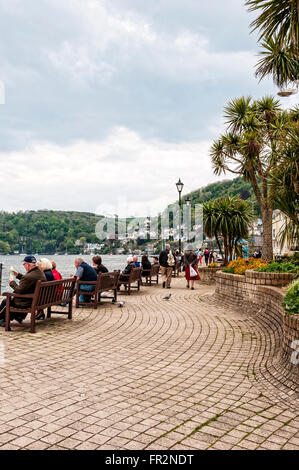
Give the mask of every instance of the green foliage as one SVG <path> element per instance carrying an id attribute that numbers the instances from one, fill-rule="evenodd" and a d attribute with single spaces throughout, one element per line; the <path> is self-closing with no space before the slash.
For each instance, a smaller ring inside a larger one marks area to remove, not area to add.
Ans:
<path id="1" fill-rule="evenodd" d="M 297 273 L 298 271 L 298 267 L 294 264 L 288 261 L 280 263 L 278 262 L 273 262 L 264 267 L 257 268 L 254 270 L 261 272 L 270 272 L 291 273 Z"/>
<path id="2" fill-rule="evenodd" d="M 220 236 L 223 240 L 224 256 L 224 262 L 226 265 L 229 255 L 232 259 L 233 253 L 237 255 L 240 240 L 246 238 L 248 234 L 248 227 L 253 218 L 252 210 L 250 205 L 236 196 L 228 196 L 220 199 L 210 201 L 203 204 L 204 233 L 208 237 L 215 237 L 221 253 L 222 255 L 222 251 L 220 243 Z"/>
<path id="3" fill-rule="evenodd" d="M 286 294 L 282 302 L 282 304 L 285 309 L 286 314 L 291 315 L 299 314 L 299 278 L 289 285 L 289 286 Z"/>
<path id="4" fill-rule="evenodd" d="M 57 252 L 64 253 L 66 250 L 70 253 L 78 253 L 82 248 L 74 246 L 77 239 L 91 243 L 95 243 L 99 242 L 95 234 L 95 225 L 102 217 L 91 213 L 84 212 L 64 211 L 41 210 L 37 211 L 29 211 L 14 213 L 0 212 L 0 252 L 7 253 L 14 251 L 40 253 L 53 253 Z"/>
<path id="5" fill-rule="evenodd" d="M 213 199 L 220 199 L 229 195 L 232 196 L 239 196 L 242 200 L 246 200 L 246 202 L 250 203 L 256 215 L 259 216 L 260 212 L 253 190 L 250 184 L 242 177 L 238 177 L 231 180 L 224 180 L 220 182 L 213 183 L 192 192 L 188 194 L 182 198 L 183 204 L 188 195 L 192 201 L 192 204 L 201 204 L 209 201 Z"/>

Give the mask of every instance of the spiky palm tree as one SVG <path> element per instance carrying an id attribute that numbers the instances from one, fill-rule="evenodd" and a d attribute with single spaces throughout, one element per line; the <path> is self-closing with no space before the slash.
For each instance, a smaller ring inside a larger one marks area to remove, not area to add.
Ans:
<path id="1" fill-rule="evenodd" d="M 225 107 L 225 115 L 228 126 L 227 132 L 214 142 L 210 152 L 215 173 L 219 174 L 229 172 L 242 176 L 251 183 L 260 209 L 263 223 L 263 258 L 268 261 L 273 259 L 272 237 L 272 222 L 273 204 L 275 192 L 275 186 L 270 184 L 270 174 L 280 163 L 282 154 L 285 149 L 286 142 L 289 137 L 289 133 L 293 131 L 294 125 L 291 120 L 288 112 L 281 111 L 277 100 L 272 97 L 266 97 L 253 102 L 250 98 L 241 97 L 233 100 Z"/>
<path id="2" fill-rule="evenodd" d="M 237 196 L 228 196 L 217 200 L 213 200 L 203 204 L 203 208 L 204 230 L 205 234 L 209 237 L 215 236 L 220 252 L 223 258 L 223 253 L 220 242 L 220 236 L 223 240 L 224 258 L 224 264 L 227 264 L 229 259 L 233 259 L 234 254 L 240 254 L 240 247 L 239 243 L 242 238 L 246 238 L 248 234 L 248 227 L 253 217 L 252 209 L 250 204 L 242 200 Z"/>
<path id="3" fill-rule="evenodd" d="M 256 74 L 261 79 L 269 74 L 273 76 L 274 83 L 281 87 L 295 81 L 298 77 L 299 27 L 299 0 L 247 0 L 245 4 L 250 12 L 259 11 L 259 16 L 251 23 L 252 31 L 259 30 L 259 39 L 263 48 L 261 52 L 261 58 L 257 64 Z"/>

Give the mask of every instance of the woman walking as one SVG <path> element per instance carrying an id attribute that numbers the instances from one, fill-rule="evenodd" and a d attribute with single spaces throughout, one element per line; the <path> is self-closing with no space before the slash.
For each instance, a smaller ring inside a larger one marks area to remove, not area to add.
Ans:
<path id="1" fill-rule="evenodd" d="M 195 252 L 193 251 L 191 246 L 188 246 L 184 253 L 185 275 L 187 282 L 187 286 L 185 287 L 189 288 L 191 282 L 191 290 L 194 290 L 194 281 L 196 280 L 200 280 L 200 277 L 198 272 L 197 267 L 198 260 Z"/>

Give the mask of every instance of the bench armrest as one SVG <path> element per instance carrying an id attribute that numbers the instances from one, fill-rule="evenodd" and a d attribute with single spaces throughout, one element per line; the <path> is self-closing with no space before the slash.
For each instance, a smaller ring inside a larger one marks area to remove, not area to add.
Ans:
<path id="1" fill-rule="evenodd" d="M 96 285 L 97 281 L 84 281 L 78 280 L 76 281 L 78 285 L 82 284 L 87 285 Z"/>
<path id="2" fill-rule="evenodd" d="M 9 293 L 5 292 L 4 291 L 3 296 L 11 297 L 26 298 L 33 298 L 34 296 L 34 294 L 23 294 Z"/>

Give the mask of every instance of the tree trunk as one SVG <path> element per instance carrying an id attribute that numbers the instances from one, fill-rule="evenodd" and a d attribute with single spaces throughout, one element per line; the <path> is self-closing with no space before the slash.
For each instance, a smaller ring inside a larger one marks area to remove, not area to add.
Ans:
<path id="1" fill-rule="evenodd" d="M 262 219 L 263 226 L 262 245 L 262 259 L 265 261 L 271 262 L 273 259 L 273 251 L 272 228 L 272 217 L 273 211 L 272 207 L 266 207 L 268 206 L 264 207 L 261 207 Z"/>

